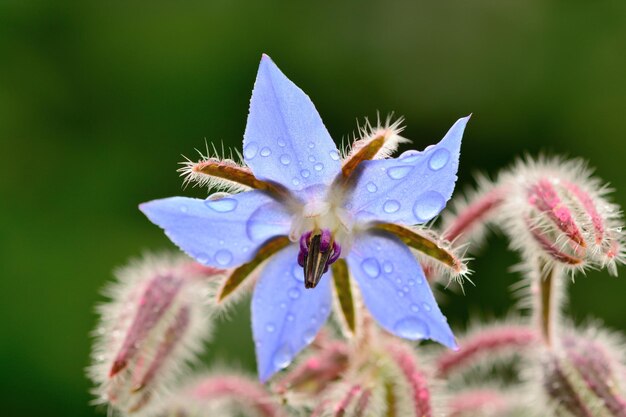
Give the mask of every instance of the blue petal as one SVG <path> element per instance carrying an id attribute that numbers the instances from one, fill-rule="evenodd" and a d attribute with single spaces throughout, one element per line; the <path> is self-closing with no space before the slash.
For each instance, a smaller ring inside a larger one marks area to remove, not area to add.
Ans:
<path id="1" fill-rule="evenodd" d="M 408 247 L 395 237 L 386 233 L 364 232 L 358 235 L 347 259 L 352 276 L 357 281 L 366 306 L 376 321 L 388 331 L 398 336 L 411 340 L 431 339 L 452 348 L 456 347 L 455 339 L 445 317 L 441 313 L 420 265 Z"/>
<path id="2" fill-rule="evenodd" d="M 260 64 L 250 104 L 250 111 L 244 136 L 243 158 L 257 178 L 278 182 L 292 190 L 299 191 L 316 184 L 329 184 L 340 170 L 339 154 L 334 143 L 309 97 L 282 73 L 269 57 L 264 54 Z"/>
<path id="3" fill-rule="evenodd" d="M 351 197 L 345 206 L 361 221 L 378 220 L 409 225 L 423 223 L 433 218 L 444 208 L 454 189 L 458 167 L 461 141 L 464 129 L 469 117 L 458 120 L 438 144 L 427 148 L 423 152 L 407 151 L 398 158 L 362 162 L 358 170 L 359 177 Z"/>
<path id="4" fill-rule="evenodd" d="M 252 303 L 252 324 L 255 343 L 259 378 L 263 382 L 270 378 L 273 374 L 287 366 L 298 353 L 312 341 L 329 316 L 331 305 L 331 286 L 332 274 L 326 272 L 315 289 L 305 289 L 303 271 L 296 261 L 299 248 L 294 244 L 281 251 L 271 258 L 263 270 L 255 288 Z"/>
<path id="5" fill-rule="evenodd" d="M 202 264 L 223 268 L 237 266 L 252 259 L 260 246 L 271 237 L 289 234 L 290 216 L 279 203 L 259 191 L 251 191 L 225 197 L 217 200 L 205 200 L 182 197 L 174 197 L 147 202 L 140 205 L 141 211 L 154 223 L 164 229 L 167 236 L 185 252 Z"/>

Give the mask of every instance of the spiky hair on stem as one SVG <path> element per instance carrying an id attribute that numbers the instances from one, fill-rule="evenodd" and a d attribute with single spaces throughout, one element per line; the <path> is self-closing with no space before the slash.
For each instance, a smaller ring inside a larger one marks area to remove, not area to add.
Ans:
<path id="1" fill-rule="evenodd" d="M 404 120 L 401 116 L 395 120 L 393 114 L 388 115 L 383 122 L 379 113 L 375 124 L 373 124 L 366 118 L 363 124 L 357 126 L 357 132 L 348 143 L 342 143 L 342 157 L 344 164 L 365 149 L 369 147 L 374 153 L 367 159 L 382 159 L 387 158 L 395 152 L 400 144 L 411 141 L 399 135 L 404 129 L 403 125 Z"/>
<path id="2" fill-rule="evenodd" d="M 196 161 L 184 156 L 185 160 L 180 163 L 181 167 L 177 170 L 183 178 L 183 187 L 190 185 L 201 187 L 206 187 L 210 190 L 231 193 L 236 193 L 248 190 L 251 188 L 244 183 L 235 181 L 228 178 L 236 178 L 238 173 L 245 176 L 252 175 L 251 170 L 242 162 L 243 158 L 238 150 L 230 148 L 226 150 L 222 142 L 221 150 L 220 152 L 212 142 L 210 150 L 208 142 L 205 142 L 205 153 L 197 149 L 200 159 Z"/>
<path id="3" fill-rule="evenodd" d="M 542 258 L 548 263 L 556 263 L 573 273 L 588 268 L 607 268 L 611 274 L 617 275 L 617 266 L 626 260 L 622 227 L 623 220 L 619 207 L 609 201 L 607 196 L 611 190 L 598 179 L 592 176 L 592 171 L 584 161 L 577 159 L 549 158 L 544 156 L 534 160 L 528 157 L 518 160 L 514 165 L 499 176 L 498 184 L 507 190 L 507 196 L 499 214 L 499 221 L 504 232 L 508 234 L 513 248 L 521 251 L 526 259 Z"/>
<path id="4" fill-rule="evenodd" d="M 96 396 L 95 403 L 109 406 L 113 410 L 145 416 L 155 409 L 180 375 L 188 369 L 188 364 L 194 360 L 210 334 L 213 308 L 208 297 L 214 286 L 213 278 L 221 272 L 213 268 L 202 266 L 182 255 L 162 254 L 146 255 L 116 272 L 117 280 L 106 287 L 104 293 L 109 300 L 96 308 L 101 320 L 93 333 L 95 337 L 92 353 L 92 364 L 88 369 L 88 374 L 95 385 L 93 392 Z"/>

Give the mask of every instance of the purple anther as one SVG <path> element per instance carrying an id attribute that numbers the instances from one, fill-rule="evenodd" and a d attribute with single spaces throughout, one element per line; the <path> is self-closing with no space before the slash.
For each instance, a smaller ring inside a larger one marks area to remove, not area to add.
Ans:
<path id="1" fill-rule="evenodd" d="M 305 233 L 300 237 L 300 252 L 304 254 L 305 255 L 307 255 L 309 250 L 310 240 L 312 232 L 310 231 Z"/>
<path id="2" fill-rule="evenodd" d="M 337 261 L 341 254 L 341 246 L 335 241 L 334 240 L 333 245 L 332 253 L 328 261 L 328 265 L 332 264 Z"/>
<path id="3" fill-rule="evenodd" d="M 305 233 L 299 239 L 300 249 L 298 256 L 298 264 L 302 266 L 304 270 L 304 278 L 305 288 L 314 288 L 318 283 L 324 273 L 328 271 L 329 265 L 336 261 L 340 254 L 340 247 L 333 239 L 332 233 L 327 229 L 323 229 L 317 233 L 312 231 Z"/>
<path id="4" fill-rule="evenodd" d="M 332 239 L 332 235 L 330 231 L 327 229 L 323 229 L 320 236 L 320 250 L 321 252 L 325 252 L 329 250 Z"/>

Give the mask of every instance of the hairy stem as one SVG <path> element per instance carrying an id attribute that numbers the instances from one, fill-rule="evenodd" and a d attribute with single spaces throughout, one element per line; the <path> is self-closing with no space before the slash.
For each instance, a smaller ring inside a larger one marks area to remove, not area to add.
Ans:
<path id="1" fill-rule="evenodd" d="M 558 308 L 555 304 L 556 289 L 555 288 L 557 276 L 557 272 L 554 266 L 540 259 L 537 263 L 539 269 L 538 273 L 539 281 L 538 285 L 539 295 L 539 316 L 541 332 L 544 341 L 546 345 L 551 346 L 552 342 L 555 324 L 556 313 L 555 309 Z"/>

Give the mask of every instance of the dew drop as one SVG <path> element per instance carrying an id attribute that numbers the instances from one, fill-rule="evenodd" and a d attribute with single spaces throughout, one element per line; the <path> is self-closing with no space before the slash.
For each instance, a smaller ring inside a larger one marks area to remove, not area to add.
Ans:
<path id="1" fill-rule="evenodd" d="M 298 178 L 294 178 L 292 179 L 292 183 L 295 187 L 296 186 L 300 185 L 300 180 Z"/>
<path id="2" fill-rule="evenodd" d="M 415 313 L 419 312 L 420 310 L 419 306 L 416 304 L 411 304 L 410 307 L 411 311 Z"/>
<path id="3" fill-rule="evenodd" d="M 328 312 L 328 307 L 326 306 L 322 306 L 320 310 L 321 313 L 324 317 Z"/>
<path id="4" fill-rule="evenodd" d="M 370 182 L 369 181 L 366 185 L 366 190 L 367 188 L 368 192 L 372 193 L 376 192 L 378 188 L 377 187 L 374 183 Z"/>
<path id="5" fill-rule="evenodd" d="M 299 282 L 303 282 L 304 280 L 303 268 L 297 264 L 294 264 L 292 268 L 292 276 L 295 280 Z"/>
<path id="6" fill-rule="evenodd" d="M 422 306 L 425 311 L 430 312 L 432 309 L 430 305 L 428 303 L 424 302 L 423 304 L 422 302 Z"/>
<path id="7" fill-rule="evenodd" d="M 419 157 L 421 153 L 418 151 L 414 150 L 410 150 L 401 154 L 399 158 L 402 162 L 407 163 L 411 163 L 416 161 Z"/>
<path id="8" fill-rule="evenodd" d="M 291 363 L 292 358 L 292 354 L 291 349 L 286 344 L 281 347 L 274 353 L 273 360 L 274 365 L 277 369 L 281 369 L 287 366 Z"/>
<path id="9" fill-rule="evenodd" d="M 207 264 L 209 261 L 209 257 L 206 253 L 202 252 L 195 254 L 195 258 L 199 263 L 203 264 Z"/>
<path id="10" fill-rule="evenodd" d="M 415 280 L 411 279 L 410 278 L 407 282 L 409 286 L 414 286 L 415 284 Z"/>
<path id="11" fill-rule="evenodd" d="M 286 316 L 286 320 L 289 322 L 293 322 L 295 319 L 295 318 L 294 314 L 290 313 L 289 312 Z"/>
<path id="12" fill-rule="evenodd" d="M 183 213 L 187 213 L 188 211 L 188 207 L 185 205 L 181 205 L 179 208 L 180 212 Z"/>
<path id="13" fill-rule="evenodd" d="M 233 258 L 233 256 L 231 252 L 225 249 L 221 249 L 215 253 L 215 259 L 217 263 L 223 266 L 229 265 Z"/>
<path id="14" fill-rule="evenodd" d="M 316 330 L 313 328 L 309 328 L 304 332 L 303 339 L 304 343 L 308 344 L 312 342 L 314 339 L 316 334 Z"/>
<path id="15" fill-rule="evenodd" d="M 308 148 L 313 149 L 315 146 L 316 145 L 312 142 L 309 142 L 308 144 Z"/>
<path id="16" fill-rule="evenodd" d="M 375 258 L 367 258 L 361 263 L 361 267 L 366 274 L 370 277 L 372 278 L 376 278 L 379 276 L 380 272 L 380 266 L 378 262 Z"/>
<path id="17" fill-rule="evenodd" d="M 315 162 L 316 159 L 315 158 L 313 155 L 309 155 L 308 157 L 308 161 L 311 162 Z"/>
<path id="18" fill-rule="evenodd" d="M 280 308 L 283 309 L 285 309 L 287 306 L 285 302 L 281 302 L 280 304 Z"/>
<path id="19" fill-rule="evenodd" d="M 271 155 L 271 149 L 269 147 L 265 147 L 261 149 L 260 154 L 262 157 L 266 157 Z"/>
<path id="20" fill-rule="evenodd" d="M 248 159 L 253 159 L 256 155 L 258 150 L 258 146 L 256 142 L 251 142 L 244 147 L 243 152 L 245 158 Z"/>
<path id="21" fill-rule="evenodd" d="M 314 165 L 314 169 L 319 172 L 320 171 L 324 168 L 323 164 L 321 163 L 317 163 Z"/>
<path id="22" fill-rule="evenodd" d="M 383 210 L 387 213 L 393 213 L 397 212 L 400 208 L 400 204 L 398 201 L 394 200 L 389 200 L 385 202 L 383 206 Z"/>
<path id="23" fill-rule="evenodd" d="M 393 272 L 393 264 L 389 261 L 384 261 L 383 264 L 383 269 L 385 273 L 389 274 Z"/>
<path id="24" fill-rule="evenodd" d="M 409 292 L 409 288 L 408 286 L 404 286 L 402 289 L 402 290 L 404 293 L 408 293 Z"/>
<path id="25" fill-rule="evenodd" d="M 300 173 L 303 178 L 308 178 L 310 175 L 310 171 L 305 169 L 302 169 Z"/>
<path id="26" fill-rule="evenodd" d="M 222 198 L 215 200 L 210 200 L 208 199 L 203 202 L 209 208 L 217 212 L 224 213 L 233 211 L 237 207 L 238 201 L 232 198 Z"/>
<path id="27" fill-rule="evenodd" d="M 402 283 L 402 279 L 400 278 L 396 278 L 396 283 L 397 285 L 401 285 Z"/>
<path id="28" fill-rule="evenodd" d="M 428 221 L 440 212 L 445 205 L 445 198 L 439 193 L 435 191 L 429 191 L 420 195 L 417 199 L 413 209 L 414 215 L 421 221 Z"/>
<path id="29" fill-rule="evenodd" d="M 429 334 L 429 329 L 426 323 L 421 320 L 417 318 L 412 317 L 408 317 L 400 320 L 394 325 L 394 330 L 399 336 L 410 339 L 421 339 L 428 338 Z"/>
<path id="30" fill-rule="evenodd" d="M 397 290 L 397 295 L 401 298 L 405 296 L 405 293 L 403 291 L 399 290 Z"/>
<path id="31" fill-rule="evenodd" d="M 286 145 L 286 144 L 283 140 L 279 138 L 277 141 L 279 147 L 285 147 Z"/>
<path id="32" fill-rule="evenodd" d="M 331 159 L 336 161 L 339 160 L 339 155 L 337 151 L 330 151 L 329 155 Z"/>
<path id="33" fill-rule="evenodd" d="M 294 287 L 295 288 L 291 288 L 288 292 L 288 296 L 292 299 L 294 300 L 299 298 L 300 296 L 300 290 Z"/>
<path id="34" fill-rule="evenodd" d="M 265 330 L 269 333 L 273 333 L 275 330 L 275 325 L 272 323 L 268 323 L 267 325 L 266 323 Z"/>
<path id="35" fill-rule="evenodd" d="M 285 154 L 282 154 L 279 159 L 282 164 L 285 165 L 289 165 L 291 161 L 291 157 L 289 155 Z"/>
<path id="36" fill-rule="evenodd" d="M 397 166 L 391 168 L 387 170 L 387 173 L 390 178 L 398 180 L 403 178 L 407 176 L 413 167 L 411 166 Z"/>
<path id="37" fill-rule="evenodd" d="M 450 154 L 448 150 L 444 148 L 440 148 L 435 151 L 431 156 L 429 160 L 429 166 L 432 170 L 436 171 L 444 167 L 448 163 L 450 156 Z"/>

